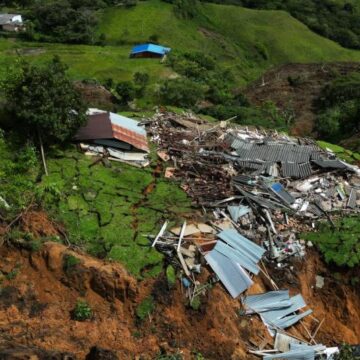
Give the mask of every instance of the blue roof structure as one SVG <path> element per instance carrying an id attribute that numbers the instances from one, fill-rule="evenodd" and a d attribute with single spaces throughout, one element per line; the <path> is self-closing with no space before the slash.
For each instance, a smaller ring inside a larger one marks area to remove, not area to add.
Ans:
<path id="1" fill-rule="evenodd" d="M 165 55 L 171 51 L 171 48 L 164 47 L 162 46 L 149 43 L 150 44 L 144 44 L 138 45 L 132 48 L 131 55 L 133 55 L 144 52 L 149 52 L 157 54 L 164 56 Z"/>

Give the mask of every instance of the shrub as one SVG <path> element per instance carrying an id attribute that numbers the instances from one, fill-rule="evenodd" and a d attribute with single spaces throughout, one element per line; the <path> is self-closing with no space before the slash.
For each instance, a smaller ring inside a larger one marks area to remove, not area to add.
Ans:
<path id="1" fill-rule="evenodd" d="M 354 267 L 360 265 L 360 244 L 358 239 L 360 238 L 360 226 L 359 217 L 350 217 L 344 218 L 337 223 L 337 227 L 334 229 L 326 223 L 322 223 L 319 225 L 318 232 L 304 235 L 307 240 L 310 240 L 319 247 L 319 248 L 324 255 L 326 263 L 334 263 L 339 266 L 343 266 Z"/>
<path id="2" fill-rule="evenodd" d="M 176 272 L 173 266 L 169 265 L 166 269 L 166 275 L 168 284 L 170 288 L 174 287 L 176 283 Z"/>
<path id="3" fill-rule="evenodd" d="M 135 98 L 135 88 L 132 82 L 130 81 L 124 81 L 119 83 L 118 83 L 115 88 L 118 99 L 121 105 L 126 105 Z"/>
<path id="4" fill-rule="evenodd" d="M 86 301 L 82 300 L 78 300 L 72 312 L 72 318 L 77 321 L 83 321 L 91 319 L 93 314 L 92 315 L 92 310 Z"/>
<path id="5" fill-rule="evenodd" d="M 360 356 L 355 354 L 355 352 L 351 346 L 349 345 L 346 345 L 342 346 L 339 353 L 335 355 L 335 360 L 359 360 L 360 358 Z"/>
<path id="6" fill-rule="evenodd" d="M 147 297 L 137 306 L 136 311 L 136 316 L 137 316 L 139 320 L 143 321 L 146 318 L 154 311 L 155 307 L 154 300 L 152 296 L 148 296 L 150 297 Z"/>
<path id="7" fill-rule="evenodd" d="M 65 254 L 63 258 L 63 269 L 65 273 L 69 273 L 74 270 L 75 267 L 79 264 L 80 264 L 80 259 L 70 254 Z"/>
<path id="8" fill-rule="evenodd" d="M 188 79 L 179 78 L 179 79 L 170 80 L 166 80 L 161 86 L 159 90 L 160 101 L 166 105 L 172 105 L 182 107 L 192 107 L 199 101 L 204 100 L 204 90 L 203 86 Z"/>

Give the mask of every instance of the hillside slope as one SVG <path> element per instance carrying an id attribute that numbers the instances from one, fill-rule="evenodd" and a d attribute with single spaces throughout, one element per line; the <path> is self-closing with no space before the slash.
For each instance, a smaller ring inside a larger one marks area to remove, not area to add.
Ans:
<path id="1" fill-rule="evenodd" d="M 134 8 L 126 10 L 120 8 L 108 9 L 103 13 L 99 33 L 105 34 L 108 44 L 137 43 L 147 41 L 150 35 L 157 35 L 160 42 L 171 47 L 175 50 L 186 51 L 199 51 L 214 55 L 225 65 L 231 66 L 241 80 L 255 76 L 270 66 L 290 62 L 312 62 L 355 61 L 360 60 L 360 52 L 345 49 L 334 42 L 315 34 L 304 25 L 285 12 L 281 11 L 251 10 L 236 6 L 212 4 L 205 4 L 201 6 L 202 16 L 191 20 L 181 20 L 175 16 L 170 5 L 158 0 L 152 0 L 141 4 Z"/>
<path id="2" fill-rule="evenodd" d="M 178 19 L 172 11 L 172 6 L 158 0 L 150 0 L 130 9 L 120 8 L 111 8 L 99 13 L 100 21 L 98 32 L 106 35 L 106 46 L 92 46 L 34 43 L 5 39 L 0 39 L 0 76 L 4 75 L 8 66 L 20 55 L 30 61 L 41 62 L 57 54 L 70 66 L 70 73 L 75 79 L 93 78 L 102 81 L 110 77 L 117 81 L 130 79 L 136 71 L 149 72 L 153 81 L 170 75 L 172 71 L 153 59 L 132 60 L 128 57 L 132 44 L 148 41 L 150 36 L 157 35 L 160 42 L 180 51 L 199 51 L 214 55 L 224 65 L 232 68 L 240 85 L 261 75 L 263 71 L 274 65 L 291 62 L 315 62 L 360 61 L 360 51 L 354 51 L 343 48 L 337 44 L 313 33 L 308 28 L 285 12 L 275 11 L 250 10 L 235 6 L 205 4 L 200 7 L 202 15 L 195 19 L 189 20 Z"/>

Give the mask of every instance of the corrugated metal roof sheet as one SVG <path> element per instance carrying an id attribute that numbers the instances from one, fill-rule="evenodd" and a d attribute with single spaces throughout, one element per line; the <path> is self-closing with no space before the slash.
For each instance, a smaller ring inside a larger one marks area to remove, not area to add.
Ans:
<path id="1" fill-rule="evenodd" d="M 239 218 L 247 214 L 251 211 L 251 208 L 247 206 L 241 205 L 237 205 L 239 206 L 228 206 L 227 209 L 233 221 L 237 222 Z"/>
<path id="2" fill-rule="evenodd" d="M 250 287 L 253 283 L 249 276 L 246 272 L 238 263 L 234 262 L 216 250 L 215 249 L 205 255 L 205 259 L 219 278 L 225 287 L 229 292 L 233 298 L 237 298 L 240 294 Z"/>
<path id="3" fill-rule="evenodd" d="M 272 291 L 267 293 L 248 296 L 243 301 L 247 313 L 255 312 L 259 313 L 264 323 L 268 325 L 271 328 L 277 328 L 284 329 L 296 323 L 304 317 L 310 314 L 312 310 L 306 311 L 300 314 L 294 314 L 299 310 L 306 306 L 306 304 L 302 296 L 299 294 L 290 298 L 288 290 L 281 290 L 279 291 Z"/>
<path id="4" fill-rule="evenodd" d="M 319 166 L 323 168 L 334 169 L 343 169 L 347 168 L 347 166 L 339 160 L 335 159 L 336 160 L 327 160 L 321 159 L 317 159 L 312 161 Z"/>
<path id="5" fill-rule="evenodd" d="M 312 310 L 308 310 L 304 312 L 297 315 L 289 315 L 284 317 L 280 319 L 275 320 L 270 324 L 274 325 L 279 328 L 284 329 L 285 329 L 295 324 L 303 318 L 311 314 L 312 312 Z"/>
<path id="6" fill-rule="evenodd" d="M 297 343 L 295 344 L 300 344 L 300 341 L 293 337 L 281 332 L 277 331 L 276 333 L 274 345 L 274 349 L 275 349 L 282 352 L 286 352 L 290 350 L 290 344 Z"/>
<path id="7" fill-rule="evenodd" d="M 275 321 L 295 312 L 306 306 L 306 304 L 301 294 L 296 295 L 290 298 L 291 306 L 285 307 L 286 308 L 277 309 L 269 311 L 263 313 L 264 318 L 268 320 L 271 322 Z"/>
<path id="8" fill-rule="evenodd" d="M 245 254 L 242 253 L 236 249 L 226 244 L 221 241 L 218 241 L 214 249 L 231 260 L 239 264 L 247 270 L 255 274 L 259 274 L 259 269 L 256 262 Z"/>
<path id="9" fill-rule="evenodd" d="M 271 188 L 279 198 L 283 200 L 286 203 L 290 205 L 294 203 L 295 201 L 294 197 L 289 194 L 280 183 L 276 183 L 272 184 Z"/>
<path id="10" fill-rule="evenodd" d="M 259 262 L 265 251 L 265 249 L 259 246 L 253 242 L 243 236 L 233 229 L 226 229 L 219 233 L 218 236 L 219 238 L 234 248 L 238 250 L 250 259 L 255 263 Z M 259 273 L 257 271 L 255 274 Z"/>
<path id="11" fill-rule="evenodd" d="M 284 177 L 298 178 L 300 177 L 299 164 L 292 162 L 282 162 L 281 165 L 281 170 Z"/>
<path id="12" fill-rule="evenodd" d="M 347 206 L 351 208 L 355 208 L 356 207 L 356 203 L 357 197 L 356 191 L 353 187 L 350 192 L 350 193 Z"/>
<path id="13" fill-rule="evenodd" d="M 143 44 L 135 46 L 132 49 L 131 54 L 136 54 L 144 52 L 149 52 L 157 54 L 164 55 L 171 51 L 171 48 L 166 47 L 158 45 L 147 43 L 149 44 Z"/>
<path id="14" fill-rule="evenodd" d="M 87 124 L 83 127 L 79 129 L 75 137 L 76 140 L 92 140 L 109 139 L 107 140 L 115 139 L 129 144 L 138 149 L 149 152 L 145 129 L 138 125 L 136 121 L 117 114 L 106 112 L 108 113 L 98 113 L 91 115 L 89 115 Z"/>
<path id="15" fill-rule="evenodd" d="M 243 303 L 247 310 L 246 312 L 249 314 L 254 312 L 259 313 L 291 306 L 292 303 L 289 296 L 289 290 L 280 290 L 278 291 L 271 291 L 266 293 L 254 295 L 250 295 L 246 297 L 243 301 Z"/>
<path id="16" fill-rule="evenodd" d="M 299 164 L 299 176 L 300 178 L 304 178 L 308 177 L 312 174 L 312 170 L 310 162 L 306 162 L 306 163 Z"/>
<path id="17" fill-rule="evenodd" d="M 287 360 L 292 360 L 290 359 L 299 360 L 314 360 L 315 358 L 315 351 L 312 349 L 303 349 L 301 350 L 292 350 L 288 352 L 279 354 L 273 354 L 265 355 L 263 359 L 266 360 L 278 359 Z"/>

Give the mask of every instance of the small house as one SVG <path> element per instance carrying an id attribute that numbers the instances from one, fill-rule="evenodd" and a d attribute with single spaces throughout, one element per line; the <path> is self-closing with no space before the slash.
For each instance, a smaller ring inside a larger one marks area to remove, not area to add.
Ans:
<path id="1" fill-rule="evenodd" d="M 143 45 L 138 45 L 133 48 L 130 54 L 130 58 L 162 58 L 171 51 L 171 49 L 163 46 L 152 44 L 141 44 Z"/>
<path id="2" fill-rule="evenodd" d="M 0 29 L 4 31 L 17 32 L 23 29 L 24 25 L 23 22 L 22 15 L 18 14 L 0 14 Z"/>
<path id="3" fill-rule="evenodd" d="M 140 150 L 142 152 L 148 153 L 149 149 L 147 141 L 146 131 L 143 126 L 140 126 L 138 122 L 134 120 L 117 114 L 96 109 L 89 109 L 88 114 L 88 122 L 84 127 L 80 128 L 75 136 L 75 140 L 79 142 L 84 142 L 103 147 L 117 149 L 123 152 L 135 152 Z"/>

